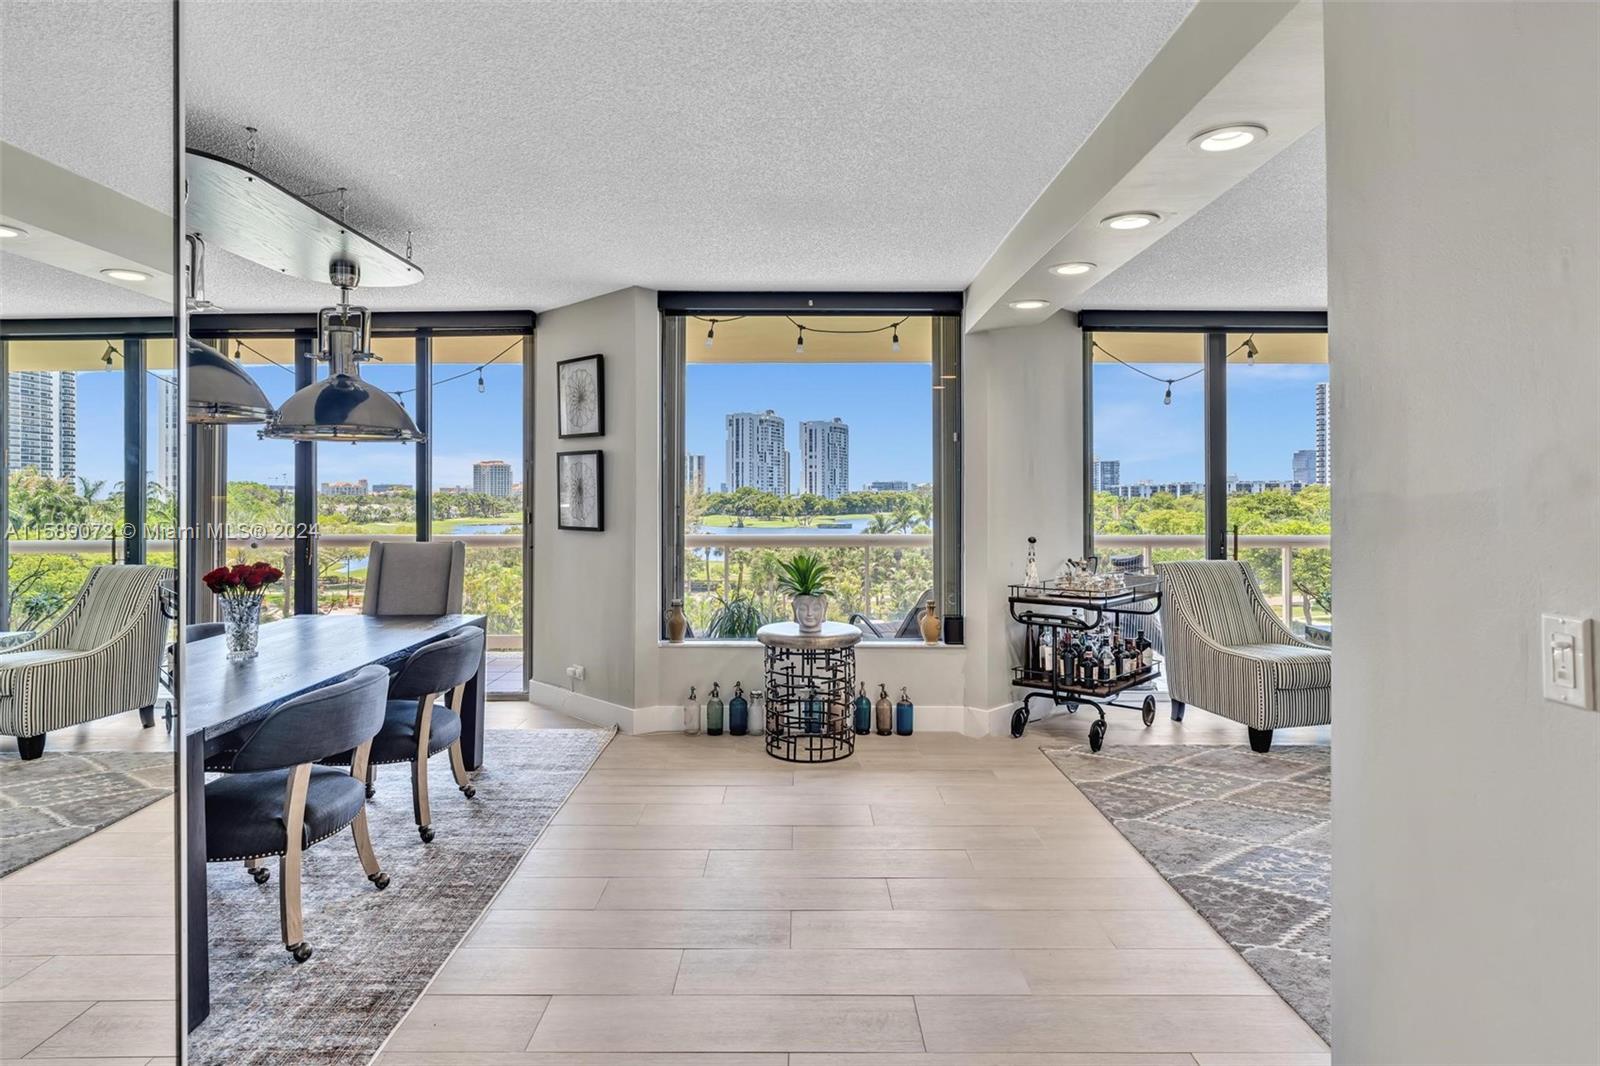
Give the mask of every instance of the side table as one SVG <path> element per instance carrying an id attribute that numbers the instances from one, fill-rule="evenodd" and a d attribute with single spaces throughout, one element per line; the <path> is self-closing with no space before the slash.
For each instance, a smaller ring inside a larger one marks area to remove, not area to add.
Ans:
<path id="1" fill-rule="evenodd" d="M 824 763 L 844 759 L 853 754 L 855 739 L 849 707 L 855 694 L 855 646 L 863 636 L 856 626 L 835 622 L 825 622 L 820 633 L 804 634 L 793 621 L 766 625 L 758 630 L 757 639 L 764 646 L 766 703 L 765 743 L 768 754 L 780 760 L 799 763 Z"/>

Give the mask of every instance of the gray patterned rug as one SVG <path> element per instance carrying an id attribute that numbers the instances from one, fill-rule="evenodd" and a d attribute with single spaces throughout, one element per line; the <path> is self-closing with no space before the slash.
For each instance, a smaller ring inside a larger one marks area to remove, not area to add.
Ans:
<path id="1" fill-rule="evenodd" d="M 1281 746 L 1262 756 L 1243 746 L 1108 746 L 1097 755 L 1079 747 L 1043 751 L 1192 906 L 1324 1040 L 1331 1040 L 1331 750 L 1326 746 Z"/>
<path id="2" fill-rule="evenodd" d="M 174 761 L 171 753 L 110 751 L 72 753 L 47 751 L 39 760 L 22 761 L 14 752 L 0 753 L 0 877 L 16 871 L 172 793 L 174 785 Z"/>
<path id="3" fill-rule="evenodd" d="M 189 1062 L 202 1066 L 352 1066 L 368 1062 L 603 750 L 613 732 L 596 730 L 490 730 L 485 737 L 485 767 L 474 775 L 477 797 L 469 801 L 456 790 L 443 752 L 430 762 L 430 796 L 435 840 L 424 846 L 413 823 L 408 766 L 379 766 L 377 788 L 368 816 L 376 854 L 392 884 L 377 892 L 363 874 L 350 833 L 345 830 L 305 852 L 303 886 L 305 936 L 315 954 L 297 966 L 280 940 L 276 859 L 268 863 L 272 879 L 258 887 L 240 864 L 214 864 L 209 869 L 212 1013 L 191 1035 Z"/>

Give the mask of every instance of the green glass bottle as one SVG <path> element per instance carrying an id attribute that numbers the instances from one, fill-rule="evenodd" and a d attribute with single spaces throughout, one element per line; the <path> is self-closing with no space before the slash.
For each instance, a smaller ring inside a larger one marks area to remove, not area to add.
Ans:
<path id="1" fill-rule="evenodd" d="M 714 682 L 705 706 L 706 722 L 706 733 L 710 736 L 720 736 L 723 731 L 724 703 L 720 696 L 719 684 Z"/>

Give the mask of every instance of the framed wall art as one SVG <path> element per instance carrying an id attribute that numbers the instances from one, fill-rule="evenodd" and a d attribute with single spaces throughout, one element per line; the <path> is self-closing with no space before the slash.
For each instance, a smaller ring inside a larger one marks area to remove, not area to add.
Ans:
<path id="1" fill-rule="evenodd" d="M 603 355 L 595 354 L 557 362 L 558 437 L 562 439 L 603 436 L 604 432 L 604 394 Z"/>
<path id="2" fill-rule="evenodd" d="M 586 531 L 604 531 L 603 500 L 603 453 L 597 450 L 557 453 L 558 528 L 563 530 Z"/>

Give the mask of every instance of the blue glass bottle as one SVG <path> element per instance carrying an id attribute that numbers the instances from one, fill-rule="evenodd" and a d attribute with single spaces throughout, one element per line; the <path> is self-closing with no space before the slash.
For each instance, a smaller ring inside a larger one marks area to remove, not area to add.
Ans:
<path id="1" fill-rule="evenodd" d="M 865 693 L 865 686 L 863 681 L 860 685 L 859 693 L 854 702 L 854 713 L 853 730 L 858 735 L 865 735 L 871 732 L 872 726 L 873 700 Z"/>
<path id="2" fill-rule="evenodd" d="M 741 682 L 736 682 L 734 693 L 727 706 L 728 716 L 728 730 L 731 735 L 738 736 L 743 736 L 748 733 L 749 711 L 749 704 L 743 691 Z"/>
<path id="3" fill-rule="evenodd" d="M 912 735 L 913 729 L 914 706 L 908 696 L 906 688 L 902 687 L 895 708 L 895 731 L 897 735 L 906 736 Z"/>
<path id="4" fill-rule="evenodd" d="M 714 682 L 705 706 L 706 722 L 706 735 L 711 736 L 721 736 L 723 729 L 724 703 L 720 696 L 719 683 Z"/>
<path id="5" fill-rule="evenodd" d="M 824 702 L 813 689 L 804 702 L 804 726 L 807 734 L 820 734 L 822 725 Z"/>

